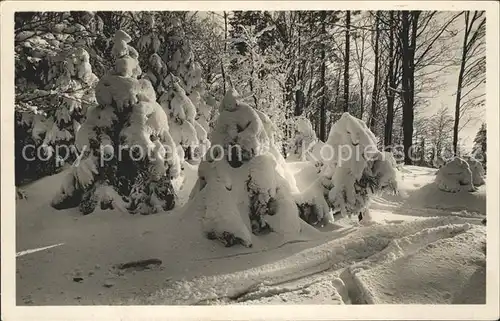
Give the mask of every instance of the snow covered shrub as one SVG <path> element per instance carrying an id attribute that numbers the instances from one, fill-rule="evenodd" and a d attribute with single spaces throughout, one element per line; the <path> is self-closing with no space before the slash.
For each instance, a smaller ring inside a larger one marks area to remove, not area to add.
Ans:
<path id="1" fill-rule="evenodd" d="M 211 138 L 212 145 L 216 145 L 222 147 L 228 161 L 233 167 L 239 167 L 243 163 L 262 153 L 268 145 L 268 138 L 263 125 L 262 121 L 256 111 L 249 105 L 241 101 L 238 93 L 233 87 L 225 95 L 220 107 L 220 114 L 213 132 Z"/>
<path id="2" fill-rule="evenodd" d="M 69 55 L 61 63 L 62 73 L 55 81 L 55 87 L 54 104 L 59 107 L 46 113 L 51 126 L 47 128 L 42 146 L 48 150 L 48 154 L 52 154 L 55 149 L 66 146 L 66 154 L 57 155 L 67 162 L 70 163 L 75 160 L 76 155 L 70 149 L 74 144 L 76 134 L 85 118 L 87 108 L 94 105 L 96 102 L 94 90 L 98 80 L 96 75 L 92 73 L 89 54 L 81 47 L 67 54 Z"/>
<path id="3" fill-rule="evenodd" d="M 15 47 L 15 63 L 16 75 L 15 79 L 16 121 L 16 184 L 56 173 L 61 167 L 57 166 L 53 146 L 60 145 L 62 154 L 64 150 L 63 146 L 71 146 L 74 140 L 74 134 L 85 113 L 86 102 L 93 103 L 93 85 L 96 77 L 91 70 L 89 52 L 90 44 L 94 39 L 88 36 L 97 30 L 99 20 L 92 12 L 75 11 L 71 12 L 58 12 L 16 13 L 16 22 Z M 72 152 L 68 155 L 61 155 L 60 160 L 67 157 L 66 162 L 71 162 Z M 93 55 L 94 63 L 98 62 Z"/>
<path id="4" fill-rule="evenodd" d="M 200 164 L 199 171 L 199 176 L 203 182 L 203 188 L 199 195 L 199 199 L 202 227 L 208 238 L 219 240 L 227 247 L 239 244 L 248 247 L 252 246 L 251 234 L 242 217 L 238 209 L 237 200 L 233 197 L 231 192 L 233 187 L 228 168 L 227 163 L 223 161 L 219 162 L 207 162 L 205 161 Z"/>
<path id="5" fill-rule="evenodd" d="M 397 192 L 396 172 L 392 160 L 388 158 L 386 154 L 378 150 L 376 138 L 363 121 L 352 116 L 348 113 L 344 113 L 339 120 L 332 127 L 326 144 L 330 147 L 333 153 L 331 159 L 326 161 L 321 174 L 327 183 L 325 185 L 329 191 L 327 201 L 334 212 L 339 212 L 344 216 L 348 216 L 362 212 L 368 207 L 370 197 L 376 192 L 387 189 Z"/>
<path id="6" fill-rule="evenodd" d="M 177 49 L 168 63 L 169 69 L 178 79 L 180 85 L 189 99 L 191 100 L 196 112 L 193 124 L 196 129 L 200 147 L 200 151 L 204 151 L 208 150 L 210 146 L 207 136 L 209 129 L 208 123 L 210 119 L 211 109 L 206 103 L 202 97 L 203 93 L 203 87 L 202 70 L 200 64 L 196 60 L 188 42 L 184 42 L 182 46 Z M 201 156 L 204 154 L 201 152 Z"/>
<path id="7" fill-rule="evenodd" d="M 253 235 L 257 235 L 271 231 L 279 232 L 282 234 L 296 234 L 300 232 L 300 226 L 297 206 L 295 200 L 292 196 L 289 183 L 277 172 L 276 167 L 277 165 L 273 154 L 263 154 L 252 159 L 249 163 L 249 173 L 247 183 L 247 189 L 250 199 L 249 216 Z M 273 219 L 276 214 L 277 216 L 274 224 L 269 225 L 269 221 Z"/>
<path id="8" fill-rule="evenodd" d="M 280 152 L 281 148 L 280 144 L 276 142 L 275 136 L 277 131 L 277 127 L 266 114 L 260 111 L 256 110 L 263 124 L 267 137 L 266 141 L 268 145 L 267 148 L 269 152 L 274 158 L 276 162 L 276 168 L 279 174 L 288 181 L 292 192 L 298 192 L 298 190 L 294 175 L 288 170 L 287 165 L 282 153 Z"/>
<path id="9" fill-rule="evenodd" d="M 366 214 L 372 195 L 385 190 L 397 192 L 398 186 L 398 175 L 394 163 L 394 158 L 384 152 L 378 151 L 376 138 L 363 121 L 352 116 L 348 113 L 344 113 L 341 117 L 332 127 L 323 152 L 323 165 L 317 181 L 307 190 L 302 194 L 301 215 L 309 221 L 324 223 L 332 218 L 330 214 L 325 212 L 325 202 L 333 213 L 340 213 L 343 217 L 355 215 L 361 218 Z M 320 196 L 324 196 L 324 201 Z"/>
<path id="10" fill-rule="evenodd" d="M 43 89 L 37 89 L 32 92 L 27 92 L 18 96 L 19 104 L 16 108 L 16 133 L 20 139 L 16 140 L 21 153 L 16 153 L 19 175 L 26 177 L 32 176 L 28 173 L 30 168 L 39 169 L 38 174 L 53 174 L 59 170 L 63 164 L 73 162 L 77 156 L 73 147 L 76 133 L 79 129 L 88 107 L 95 104 L 94 90 L 98 79 L 92 71 L 89 61 L 89 54 L 82 48 L 77 48 L 59 53 L 51 58 L 53 72 L 49 81 Z M 26 156 L 26 151 L 33 154 Z M 21 101 L 28 99 L 27 103 Z"/>
<path id="11" fill-rule="evenodd" d="M 479 186 L 485 184 L 484 175 L 485 177 L 485 171 L 482 164 L 479 161 L 472 157 L 467 157 L 466 160 L 468 164 L 472 174 L 472 181 L 474 186 Z"/>
<path id="12" fill-rule="evenodd" d="M 144 78 L 149 80 L 152 84 L 155 89 L 157 98 L 161 96 L 165 91 L 163 84 L 164 79 L 168 76 L 168 70 L 166 65 L 158 54 L 154 53 L 149 58 L 148 63 L 148 67 L 146 72 Z"/>
<path id="13" fill-rule="evenodd" d="M 170 73 L 163 81 L 165 91 L 159 99 L 159 103 L 168 115 L 169 119 L 170 133 L 176 144 L 182 148 L 179 152 L 179 156 L 188 161 L 199 160 L 203 154 L 200 147 L 200 141 L 205 141 L 206 137 L 206 132 L 202 131 L 200 127 L 195 127 L 197 126 L 195 121 L 196 111 L 195 107 L 191 101 L 187 96 L 183 88 L 181 87 L 179 78 Z"/>
<path id="14" fill-rule="evenodd" d="M 141 54 L 141 56 L 148 58 L 156 54 L 159 58 L 158 54 L 160 49 L 161 44 L 165 39 L 156 25 L 156 12 L 144 11 L 146 12 L 137 12 L 136 15 L 143 15 L 139 17 L 144 24 L 145 29 L 141 32 L 141 36 L 137 39 L 136 47 Z M 146 63 L 146 61 L 142 61 L 142 63 Z"/>
<path id="15" fill-rule="evenodd" d="M 286 170 L 281 162 L 269 144 L 273 137 L 272 124 L 267 116 L 256 112 L 253 108 L 243 103 L 235 90 L 231 89 L 226 94 L 221 104 L 221 112 L 213 132 L 211 149 L 208 154 L 209 158 L 201 163 L 198 173 L 198 181 L 191 197 L 194 202 L 198 202 L 199 210 L 201 211 L 202 225 L 209 238 L 221 240 L 227 247 L 236 244 L 252 245 L 252 235 L 259 235 L 273 232 L 287 238 L 297 235 L 301 229 L 298 209 L 291 185 L 281 173 Z M 235 160 L 239 155 L 225 155 L 234 149 L 246 155 Z"/>
<path id="16" fill-rule="evenodd" d="M 316 134 L 310 122 L 307 118 L 303 117 L 299 117 L 296 122 L 295 136 L 292 141 L 290 145 L 291 153 L 295 155 L 302 160 L 306 160 L 307 154 L 313 147 L 318 141 Z"/>
<path id="17" fill-rule="evenodd" d="M 97 105 L 89 108 L 86 119 L 77 134 L 76 145 L 82 157 L 74 163 L 58 193 L 52 201 L 52 206 L 57 209 L 69 208 L 78 206 L 83 214 L 92 213 L 99 204 L 102 210 L 115 207 L 134 213 L 147 214 L 174 208 L 176 196 L 171 181 L 180 175 L 180 165 L 175 152 L 175 144 L 169 132 L 167 115 L 156 101 L 154 89 L 149 81 L 136 79 L 139 68 L 137 61 L 137 52 L 127 44 L 132 39 L 126 33 L 120 30 L 115 34 L 113 52 L 115 59 L 115 68 L 108 74 L 101 78 L 96 88 Z"/>
<path id="18" fill-rule="evenodd" d="M 487 138 L 486 125 L 487 124 L 483 123 L 478 131 L 474 140 L 474 146 L 473 144 L 472 154 L 474 158 L 482 163 L 483 165 L 484 170 L 486 171 L 487 154 L 486 148 L 487 150 Z"/>
<path id="19" fill-rule="evenodd" d="M 473 184 L 472 172 L 468 163 L 463 158 L 455 157 L 454 159 L 447 163 L 442 167 L 438 171 L 436 175 L 435 182 L 440 190 L 454 193 L 459 192 L 462 188 L 462 186 L 466 186 L 468 191 L 474 191 L 476 190 Z"/>
<path id="20" fill-rule="evenodd" d="M 211 130 L 211 126 L 214 119 L 214 107 L 210 105 L 202 99 L 199 93 L 191 95 L 191 99 L 197 108 L 197 115 L 195 119 L 201 126 L 208 134 Z"/>

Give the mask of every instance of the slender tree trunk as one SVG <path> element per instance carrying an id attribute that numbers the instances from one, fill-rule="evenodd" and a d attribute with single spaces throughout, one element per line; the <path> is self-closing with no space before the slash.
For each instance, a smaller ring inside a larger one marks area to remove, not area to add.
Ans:
<path id="1" fill-rule="evenodd" d="M 379 24 L 379 20 L 380 11 L 377 11 L 375 21 L 375 36 L 374 57 L 375 61 L 374 62 L 374 81 L 372 94 L 371 107 L 371 111 L 369 127 L 373 133 L 375 131 L 376 119 L 376 110 L 378 105 L 379 83 Z"/>
<path id="2" fill-rule="evenodd" d="M 344 77 L 344 106 L 343 111 L 348 113 L 349 109 L 349 71 L 350 49 L 350 28 L 351 12 L 346 10 L 346 17 L 345 24 L 346 28 L 345 39 L 345 54 Z"/>
<path id="3" fill-rule="evenodd" d="M 455 107 L 455 115 L 453 133 L 453 149 L 454 155 L 457 155 L 458 138 L 459 124 L 460 117 L 461 97 L 462 93 L 463 77 L 465 69 L 466 64 L 467 52 L 466 48 L 467 46 L 467 42 L 468 34 L 466 29 L 464 38 L 462 54 L 459 74 L 457 87 Z"/>
<path id="4" fill-rule="evenodd" d="M 319 139 L 324 142 L 326 139 L 326 80 L 325 82 L 326 74 L 326 47 L 323 41 L 321 52 L 321 76 L 322 94 L 320 114 L 320 120 Z M 321 15 L 322 17 L 322 35 L 325 36 L 326 32 L 326 11 L 322 11 Z"/>
<path id="5" fill-rule="evenodd" d="M 227 37 L 228 27 L 227 12 L 225 11 L 223 12 L 224 18 L 224 27 L 225 25 L 224 32 L 225 30 L 224 37 L 224 54 L 226 54 L 227 50 Z M 224 91 L 223 95 L 225 95 L 226 91 L 226 79 L 225 70 L 222 58 L 221 60 L 221 72 L 223 79 L 223 91 Z"/>
<path id="6" fill-rule="evenodd" d="M 395 94 L 394 89 L 395 83 L 393 75 L 395 74 L 395 68 L 394 63 L 396 58 L 394 44 L 394 30 L 395 26 L 394 21 L 394 12 L 390 10 L 389 31 L 389 65 L 386 80 L 386 86 L 385 90 L 387 103 L 387 112 L 385 125 L 384 140 L 384 145 L 389 148 L 392 144 L 392 136 L 394 116 L 394 108 Z"/>
<path id="7" fill-rule="evenodd" d="M 338 111 L 339 97 L 340 93 L 341 81 L 340 82 L 342 75 L 342 69 L 340 68 L 338 69 L 338 73 L 336 79 L 335 97 L 333 105 L 333 109 L 336 113 Z M 331 118 L 331 119 L 333 123 L 333 115 Z"/>
<path id="8" fill-rule="evenodd" d="M 455 115 L 453 133 L 453 151 L 455 156 L 458 156 L 459 151 L 458 148 L 458 138 L 460 118 L 462 98 L 462 91 L 464 84 L 464 77 L 466 77 L 465 73 L 466 73 L 467 62 L 470 57 L 472 53 L 470 51 L 477 38 L 478 32 L 480 27 L 484 21 L 477 27 L 475 32 L 471 32 L 474 26 L 474 23 L 478 17 L 476 10 L 471 20 L 470 17 L 470 12 L 464 12 L 465 18 L 465 29 L 462 48 L 461 62 L 460 67 L 458 78 L 458 82 L 457 86 L 455 108 Z"/>
<path id="9" fill-rule="evenodd" d="M 402 96 L 403 100 L 403 130 L 404 162 L 407 166 L 412 164 L 411 155 L 410 156 L 413 136 L 413 107 L 411 87 L 411 61 L 413 58 L 411 54 L 410 41 L 410 15 L 409 11 L 402 11 L 402 18 L 401 42 L 402 50 L 402 65 L 403 69 L 402 78 L 402 86 L 403 92 Z"/>
<path id="10" fill-rule="evenodd" d="M 297 116 L 301 115 L 303 111 L 304 95 L 304 91 L 300 88 L 299 88 L 295 90 L 295 106 L 294 115 Z M 299 26 L 298 30 L 297 49 L 297 57 L 301 57 L 301 30 Z M 300 78 L 301 72 L 301 68 L 302 64 L 298 64 L 297 69 L 297 73 L 295 82 L 295 86 Z"/>

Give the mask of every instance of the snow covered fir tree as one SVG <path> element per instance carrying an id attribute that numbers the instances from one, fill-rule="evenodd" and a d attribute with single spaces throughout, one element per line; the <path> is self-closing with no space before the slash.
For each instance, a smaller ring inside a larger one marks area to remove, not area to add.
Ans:
<path id="1" fill-rule="evenodd" d="M 2 119 L 14 116 L 14 152 L 9 144 L 2 145 L 2 153 L 15 156 L 15 240 L 5 239 L 16 243 L 16 305 L 159 305 L 328 304 L 465 304 L 485 308 L 494 302 L 487 299 L 486 255 L 499 245 L 486 243 L 487 205 L 498 164 L 486 152 L 498 150 L 498 141 L 487 142 L 487 127 L 495 128 L 492 117 L 485 118 L 486 4 L 472 11 L 458 4 L 455 11 L 432 10 L 324 11 L 128 11 L 128 3 L 120 3 L 119 11 L 14 11 L 15 83 L 14 114 L 2 105 Z M 2 186 L 9 186 L 9 172 L 2 166 Z M 2 16 L 9 16 L 11 6 L 1 6 Z M 2 135 L 8 142 L 9 126 L 2 126 Z M 9 96 L 2 86 L 2 98 Z"/>
<path id="2" fill-rule="evenodd" d="M 242 101 L 237 91 L 233 88 L 228 90 L 220 106 L 220 114 L 214 129 L 211 142 L 213 146 L 209 152 L 210 158 L 200 164 L 198 183 L 193 199 L 198 204 L 202 218 L 203 229 L 208 238 L 219 240 L 227 246 L 241 244 L 248 247 L 252 247 L 252 234 L 257 235 L 273 231 L 286 238 L 300 233 L 301 228 L 298 209 L 296 205 L 290 184 L 283 175 L 283 162 L 275 157 L 277 151 L 272 144 L 272 128 L 265 129 L 263 118 L 267 125 L 272 125 L 266 115 L 257 112 L 250 106 Z M 243 208 L 239 207 L 240 202 L 244 204 Z"/>
<path id="3" fill-rule="evenodd" d="M 74 138 L 88 106 L 94 104 L 93 92 L 97 79 L 90 64 L 90 56 L 84 48 L 89 30 L 93 28 L 92 19 L 83 19 L 89 23 L 87 28 L 78 23 L 82 19 L 80 15 L 57 13 L 62 22 L 44 27 L 36 31 L 30 30 L 21 31 L 16 36 L 16 67 L 19 72 L 16 77 L 15 83 L 20 92 L 16 92 L 16 182 L 20 183 L 23 181 L 54 173 L 61 169 L 65 162 L 70 164 L 74 159 L 74 153 L 69 152 L 74 143 Z M 53 149 L 56 145 L 59 149 L 57 154 Z M 33 147 L 22 150 L 26 146 Z M 27 161 L 34 158 L 37 160 Z"/>
<path id="4" fill-rule="evenodd" d="M 134 213 L 148 214 L 173 209 L 176 197 L 171 181 L 180 174 L 179 161 L 175 155 L 175 144 L 169 132 L 168 117 L 156 100 L 154 89 L 149 81 L 137 79 L 141 72 L 138 62 L 138 55 L 136 50 L 128 44 L 132 39 L 126 32 L 120 30 L 115 33 L 112 51 L 115 61 L 115 68 L 100 79 L 96 89 L 97 106 L 89 109 L 86 120 L 78 132 L 76 142 L 77 147 L 84 156 L 67 176 L 59 192 L 52 201 L 52 205 L 58 209 L 78 206 L 83 214 L 91 214 L 99 205 L 101 209 L 115 208 L 124 209 Z"/>

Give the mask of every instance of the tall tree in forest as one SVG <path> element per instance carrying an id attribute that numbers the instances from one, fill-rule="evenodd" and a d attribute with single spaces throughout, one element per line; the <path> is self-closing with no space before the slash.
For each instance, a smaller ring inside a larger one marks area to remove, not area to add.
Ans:
<path id="1" fill-rule="evenodd" d="M 325 42 L 322 42 L 321 51 L 321 84 L 322 88 L 320 114 L 320 122 L 319 139 L 325 143 L 327 137 L 326 130 L 326 84 L 325 80 L 326 74 L 326 47 Z M 321 11 L 321 27 L 322 35 L 325 36 L 326 34 L 326 11 Z"/>
<path id="2" fill-rule="evenodd" d="M 228 16 L 226 11 L 223 12 L 224 16 L 224 54 L 228 53 L 227 52 L 227 48 L 228 28 Z M 222 60 L 221 61 L 221 70 L 223 81 L 223 91 L 225 94 L 226 90 L 226 77 L 225 73 L 224 64 Z"/>
<path id="3" fill-rule="evenodd" d="M 359 113 L 357 117 L 363 119 L 365 111 L 365 98 L 368 80 L 365 73 L 368 70 L 367 65 L 367 49 L 366 42 L 367 44 L 367 39 L 370 33 L 370 31 L 362 27 L 352 32 L 351 36 L 353 40 L 354 45 L 355 61 L 357 64 L 357 76 L 359 84 L 359 109 Z M 367 21 L 367 23 L 371 23 L 371 21 Z"/>
<path id="4" fill-rule="evenodd" d="M 346 30 L 345 31 L 345 41 L 344 74 L 344 112 L 349 112 L 349 71 L 350 49 L 350 34 L 351 16 L 351 12 L 346 10 L 345 26 Z"/>
<path id="5" fill-rule="evenodd" d="M 484 43 L 486 27 L 486 16 L 484 11 L 475 11 L 472 13 L 467 11 L 464 12 L 465 26 L 457 88 L 456 94 L 455 111 L 455 117 L 453 131 L 453 152 L 457 155 L 458 140 L 458 136 L 460 129 L 460 122 L 466 114 L 472 108 L 483 103 L 485 94 L 484 90 L 477 94 L 476 90 L 485 83 L 485 70 L 486 66 L 485 43 Z"/>
<path id="6" fill-rule="evenodd" d="M 397 19 L 394 16 L 400 14 L 390 10 L 389 15 L 389 20 L 386 26 L 388 30 L 388 46 L 387 50 L 388 62 L 388 67 L 386 71 L 385 84 L 385 91 L 387 110 L 384 132 L 384 146 L 388 147 L 392 145 L 394 114 L 394 106 L 396 95 L 396 90 L 399 84 L 400 65 L 401 57 L 399 54 L 399 47 L 397 44 L 397 34 L 395 31 L 398 27 Z"/>
<path id="7" fill-rule="evenodd" d="M 454 38 L 457 33 L 449 28 L 461 14 L 448 13 L 436 11 L 401 11 L 401 26 L 398 33 L 399 53 L 401 57 L 402 69 L 401 81 L 402 87 L 401 98 L 403 107 L 403 142 L 405 154 L 405 164 L 411 164 L 411 148 L 412 144 L 414 111 L 415 105 L 420 105 L 428 100 L 432 93 L 437 93 L 443 82 L 440 76 L 454 64 L 450 63 L 454 45 Z"/>
<path id="8" fill-rule="evenodd" d="M 413 130 L 414 112 L 413 108 L 414 102 L 414 62 L 416 41 L 418 20 L 421 11 L 402 11 L 402 25 L 400 39 L 400 44 L 402 48 L 401 52 L 402 56 L 402 82 L 403 118 L 403 137 L 404 162 L 407 166 L 412 164 L 411 152 L 413 141 Z"/>
<path id="9" fill-rule="evenodd" d="M 379 26 L 380 22 L 380 11 L 377 10 L 375 20 L 375 28 L 374 51 L 374 75 L 372 95 L 371 104 L 371 111 L 369 124 L 369 128 L 373 131 L 375 130 L 376 118 L 378 104 L 379 92 L 379 63 L 380 59 L 379 48 L 379 42 L 380 30 Z"/>

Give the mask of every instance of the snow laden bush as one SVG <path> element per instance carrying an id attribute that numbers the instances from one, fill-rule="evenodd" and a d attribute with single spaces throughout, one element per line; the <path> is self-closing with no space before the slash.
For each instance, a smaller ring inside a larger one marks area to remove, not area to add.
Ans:
<path id="1" fill-rule="evenodd" d="M 193 202 L 197 204 L 200 213 L 203 231 L 211 239 L 217 239 L 227 246 L 241 244 L 248 247 L 252 245 L 252 237 L 272 232 L 288 239 L 297 235 L 301 229 L 299 214 L 292 188 L 289 183 L 282 174 L 286 171 L 283 160 L 277 159 L 270 143 L 272 139 L 272 124 L 267 116 L 260 114 L 248 105 L 241 101 L 237 92 L 232 88 L 226 94 L 221 104 L 219 117 L 214 129 L 211 142 L 212 146 L 207 155 L 207 159 L 200 164 L 198 174 L 199 178 L 191 197 Z"/>
<path id="2" fill-rule="evenodd" d="M 185 92 L 180 83 L 179 78 L 170 73 L 163 81 L 165 91 L 159 99 L 159 103 L 168 115 L 169 119 L 170 132 L 175 144 L 183 148 L 179 151 L 180 157 L 188 161 L 199 161 L 204 154 L 203 145 L 200 145 L 200 141 L 204 141 L 208 138 L 206 132 L 198 127 L 195 120 L 196 114 L 196 110 L 191 100 L 187 97 Z"/>
<path id="3" fill-rule="evenodd" d="M 486 125 L 487 124 L 483 123 L 478 131 L 474 140 L 474 146 L 473 144 L 472 154 L 474 158 L 482 163 L 484 170 L 486 170 L 487 152 L 486 154 L 487 142 L 487 138 Z"/>
<path id="4" fill-rule="evenodd" d="M 48 124 L 42 146 L 47 150 L 47 155 L 53 155 L 56 148 L 59 152 L 63 146 L 62 154 L 54 155 L 63 158 L 57 161 L 72 163 L 75 159 L 76 155 L 72 149 L 75 141 L 75 137 L 84 119 L 88 107 L 96 104 L 95 94 L 94 90 L 98 80 L 96 75 L 92 73 L 89 54 L 83 48 L 79 48 L 68 54 L 61 67 L 62 73 L 55 82 L 55 86 L 57 93 L 54 97 L 53 102 L 57 108 L 47 112 L 48 116 Z"/>
<path id="5" fill-rule="evenodd" d="M 158 54 L 154 53 L 149 58 L 147 64 L 147 68 L 144 76 L 143 77 L 151 82 L 154 88 L 155 88 L 156 96 L 159 97 L 165 92 L 165 88 L 163 84 L 164 79 L 168 76 L 168 69 L 166 65 Z"/>
<path id="6" fill-rule="evenodd" d="M 196 115 L 193 124 L 195 126 L 201 148 L 201 149 L 206 151 L 210 146 L 207 136 L 209 129 L 208 123 L 210 118 L 210 106 L 208 106 L 202 96 L 204 92 L 203 86 L 202 71 L 200 64 L 196 61 L 188 42 L 184 42 L 182 46 L 177 49 L 168 63 L 169 70 L 179 79 L 179 83 L 194 106 L 196 111 Z M 199 120 L 204 123 L 202 125 Z"/>
<path id="7" fill-rule="evenodd" d="M 196 120 L 205 131 L 208 134 L 211 130 L 213 121 L 215 117 L 214 112 L 214 107 L 207 103 L 199 94 L 191 97 L 191 98 L 197 109 L 197 113 Z"/>
<path id="8" fill-rule="evenodd" d="M 325 224 L 331 221 L 334 214 L 339 213 L 343 217 L 350 217 L 355 214 L 361 219 L 368 216 L 368 208 L 371 197 L 376 193 L 387 190 L 397 193 L 398 183 L 398 177 L 394 159 L 390 153 L 382 152 L 377 149 L 377 142 L 376 138 L 363 121 L 352 116 L 348 113 L 344 113 L 338 121 L 333 125 L 326 143 L 321 152 L 323 165 L 318 179 L 306 190 L 301 194 L 301 218 L 314 225 L 319 223 Z"/>
<path id="9" fill-rule="evenodd" d="M 255 109 L 249 105 L 241 101 L 238 92 L 233 88 L 228 90 L 221 103 L 220 112 L 216 126 L 211 134 L 211 140 L 212 144 L 219 148 L 222 146 L 224 150 L 222 151 L 228 162 L 234 167 L 239 167 L 243 162 L 247 161 L 260 154 L 268 146 L 269 141 L 261 120 Z"/>
<path id="10" fill-rule="evenodd" d="M 75 135 L 84 119 L 87 108 L 95 103 L 94 91 L 98 78 L 92 71 L 89 61 L 89 55 L 82 47 L 62 52 L 52 58 L 52 73 L 49 81 L 43 89 L 37 89 L 32 92 L 27 92 L 18 96 L 18 104 L 16 108 L 16 136 L 20 139 L 16 139 L 17 149 L 21 149 L 21 153 L 15 153 L 18 160 L 19 170 L 23 171 L 22 175 L 26 177 L 32 176 L 26 173 L 33 167 L 39 173 L 52 174 L 58 171 L 63 164 L 73 162 L 77 155 L 74 149 Z"/>
<path id="11" fill-rule="evenodd" d="M 435 182 L 440 190 L 447 192 L 455 193 L 460 191 L 464 187 L 469 191 L 475 191 L 476 189 L 473 183 L 473 174 L 469 165 L 467 161 L 459 157 L 455 157 L 454 159 L 447 163 L 437 171 Z M 477 174 L 477 168 L 475 168 Z"/>
<path id="12" fill-rule="evenodd" d="M 308 159 L 308 154 L 314 146 L 318 141 L 318 139 L 312 125 L 308 119 L 304 117 L 298 117 L 296 120 L 295 136 L 289 146 L 291 154 L 295 155 L 299 160 L 304 160 Z"/>
<path id="13" fill-rule="evenodd" d="M 180 174 L 180 164 L 175 152 L 175 144 L 169 132 L 168 117 L 156 100 L 154 89 L 149 81 L 136 79 L 140 73 L 137 51 L 128 44 L 132 38 L 120 29 L 115 35 L 112 51 L 115 65 L 113 70 L 101 78 L 96 87 L 97 106 L 89 108 L 86 119 L 77 134 L 76 145 L 82 157 L 73 164 L 52 204 L 55 209 L 78 207 L 83 214 L 93 213 L 98 205 L 101 209 L 116 208 L 133 213 L 148 214 L 171 209 L 175 206 L 176 196 L 171 182 Z"/>
<path id="14" fill-rule="evenodd" d="M 468 164 L 472 174 L 472 181 L 474 186 L 480 186 L 485 184 L 485 171 L 483 166 L 481 162 L 476 159 L 472 157 L 467 157 L 466 160 Z"/>

